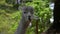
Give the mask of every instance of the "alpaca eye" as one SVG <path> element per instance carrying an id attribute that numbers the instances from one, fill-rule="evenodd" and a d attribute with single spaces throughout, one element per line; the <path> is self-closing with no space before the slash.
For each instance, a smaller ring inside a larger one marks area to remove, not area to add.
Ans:
<path id="1" fill-rule="evenodd" d="M 23 12 L 26 14 L 28 12 Z"/>

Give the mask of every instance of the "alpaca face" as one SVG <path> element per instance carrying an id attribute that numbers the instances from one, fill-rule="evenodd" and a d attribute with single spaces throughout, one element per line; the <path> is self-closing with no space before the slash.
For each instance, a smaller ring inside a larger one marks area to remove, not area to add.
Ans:
<path id="1" fill-rule="evenodd" d="M 31 21 L 33 18 L 33 12 L 34 14 L 33 8 L 29 6 L 30 7 L 25 7 L 21 8 L 23 9 L 22 13 L 23 12 L 22 14 L 27 21 Z"/>

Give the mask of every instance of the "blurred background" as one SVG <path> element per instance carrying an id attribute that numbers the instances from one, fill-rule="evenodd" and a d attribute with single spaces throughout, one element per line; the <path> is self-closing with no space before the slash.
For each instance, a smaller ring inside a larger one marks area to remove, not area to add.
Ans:
<path id="1" fill-rule="evenodd" d="M 18 10 L 16 9 L 17 7 L 14 6 L 18 6 L 16 4 L 16 0 L 0 0 L 0 34 L 14 34 L 14 32 L 15 32 L 19 22 L 21 18 L 21 10 Z M 34 7 L 34 15 L 38 16 L 40 19 L 38 23 L 38 32 L 39 34 L 46 31 L 52 24 L 54 20 L 53 19 L 53 13 L 54 3 L 51 3 L 50 0 L 32 0 L 32 2 L 27 2 L 25 5 Z M 35 28 L 36 22 L 35 19 L 32 23 L 32 26 L 31 26 L 27 29 L 26 34 L 35 34 Z M 19 6 L 23 6 L 20 4 L 19 4 Z M 18 7 L 18 9 L 19 8 L 21 7 Z"/>

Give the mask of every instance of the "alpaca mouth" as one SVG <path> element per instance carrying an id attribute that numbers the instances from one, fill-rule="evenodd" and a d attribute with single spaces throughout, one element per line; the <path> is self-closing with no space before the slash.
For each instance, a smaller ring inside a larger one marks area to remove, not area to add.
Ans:
<path id="1" fill-rule="evenodd" d="M 31 21 L 31 18 L 29 18 L 29 21 Z"/>
<path id="2" fill-rule="evenodd" d="M 29 15 L 28 20 L 31 21 L 31 16 L 30 17 Z"/>

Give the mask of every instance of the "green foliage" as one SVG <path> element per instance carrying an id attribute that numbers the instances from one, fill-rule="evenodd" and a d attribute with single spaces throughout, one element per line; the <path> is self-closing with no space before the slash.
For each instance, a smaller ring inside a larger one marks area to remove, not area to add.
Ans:
<path id="1" fill-rule="evenodd" d="M 17 27 L 21 17 L 21 11 L 19 11 L 13 8 L 12 8 L 13 4 L 12 3 L 15 2 L 15 0 L 6 0 L 6 1 L 5 0 L 0 0 L 0 4 L 4 6 L 1 6 L 0 8 L 2 8 L 0 9 L 0 34 L 13 34 L 15 31 Z M 26 3 L 27 6 L 31 6 L 34 7 L 35 10 L 34 10 L 34 15 L 38 16 L 40 18 L 40 21 L 39 20 L 38 27 L 40 28 L 38 30 L 40 34 L 42 32 L 46 31 L 50 25 L 49 20 L 51 16 L 51 12 L 49 8 L 49 0 L 33 0 L 33 2 L 28 2 L 28 3 Z M 32 26 L 28 28 L 26 34 L 35 34 L 35 24 L 37 23 L 35 22 L 36 20 L 35 20 L 32 22 Z M 10 2 L 13 2 L 10 4 Z M 8 3 L 6 4 L 6 2 Z M 9 4 L 8 4 L 9 3 Z M 12 4 L 12 5 L 11 5 Z"/>
<path id="2" fill-rule="evenodd" d="M 40 18 L 40 22 L 38 23 L 39 25 L 39 30 L 38 28 L 39 33 L 46 31 L 50 25 L 49 19 L 51 18 L 51 12 L 49 8 L 49 1 L 47 0 L 33 0 L 33 2 L 29 3 L 31 2 L 26 3 L 26 5 L 31 6 L 32 6 L 36 9 L 35 10 L 34 14 Z M 32 22 L 35 24 L 37 23 Z M 35 25 L 32 26 L 35 27 Z M 32 28 L 34 29 L 36 28 Z M 31 30 L 33 31 L 35 30 Z M 30 30 L 29 29 L 29 31 L 30 31 Z"/>

